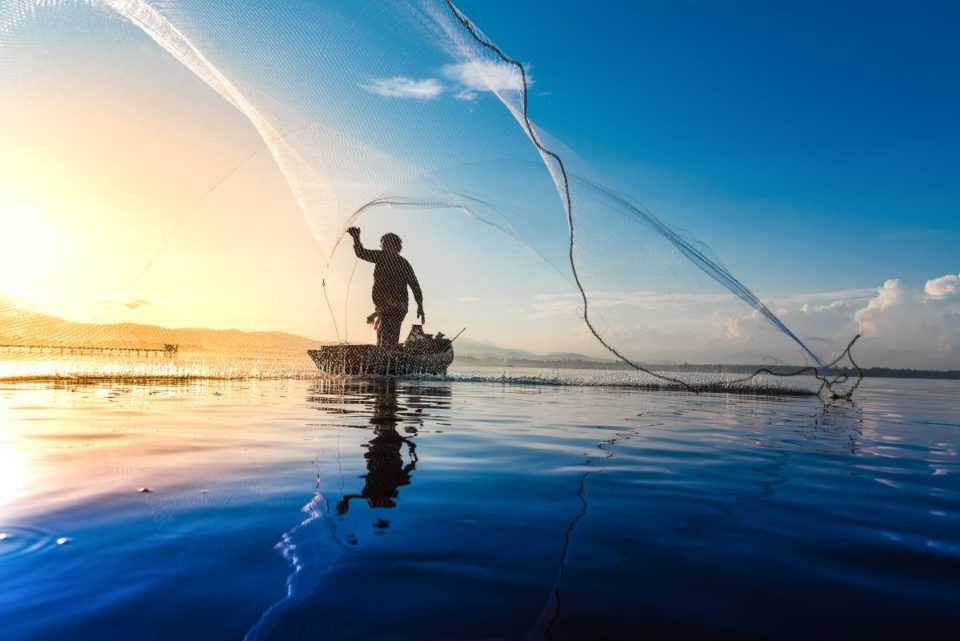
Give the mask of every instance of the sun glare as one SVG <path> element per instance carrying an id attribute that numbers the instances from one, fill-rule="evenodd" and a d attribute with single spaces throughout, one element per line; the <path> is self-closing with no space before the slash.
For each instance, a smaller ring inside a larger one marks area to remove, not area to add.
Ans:
<path id="1" fill-rule="evenodd" d="M 7 408 L 0 404 L 0 506 L 9 516 L 9 507 L 22 497 L 25 488 L 30 480 L 29 470 L 22 452 L 18 448 L 16 438 L 14 418 Z"/>
<path id="2" fill-rule="evenodd" d="M 5 277 L 0 294 L 13 294 L 21 297 L 26 296 L 49 277 L 51 273 L 61 268 L 64 257 L 64 246 L 62 234 L 49 210 L 37 201 L 17 192 L 11 186 L 0 183 L 0 271 Z"/>

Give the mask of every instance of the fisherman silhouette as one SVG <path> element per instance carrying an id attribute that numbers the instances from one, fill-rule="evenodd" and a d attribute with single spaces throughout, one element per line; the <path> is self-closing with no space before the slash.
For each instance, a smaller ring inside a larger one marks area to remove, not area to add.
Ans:
<path id="1" fill-rule="evenodd" d="M 411 484 L 411 475 L 417 465 L 416 445 L 410 437 L 401 435 L 397 430 L 400 408 L 398 401 L 395 381 L 387 381 L 374 387 L 372 424 L 374 437 L 368 442 L 365 455 L 367 474 L 363 476 L 365 483 L 360 494 L 345 494 L 336 507 L 337 515 L 347 514 L 352 499 L 365 499 L 371 508 L 395 508 L 400 487 Z M 403 457 L 404 445 L 408 452 L 409 462 L 405 463 Z M 384 528 L 389 522 L 381 520 L 379 527 Z M 407 428 L 409 433 L 416 435 L 416 428 Z"/>
<path id="2" fill-rule="evenodd" d="M 417 306 L 417 317 L 425 323 L 421 289 L 415 274 L 409 262 L 399 255 L 402 247 L 402 241 L 396 234 L 386 233 L 380 240 L 381 250 L 365 249 L 360 239 L 360 228 L 352 227 L 347 230 L 353 238 L 356 257 L 375 264 L 372 294 L 375 311 L 367 320 L 373 324 L 378 334 L 377 345 L 381 347 L 396 348 L 399 342 L 401 326 L 408 309 L 408 299 L 407 286 L 412 290 Z"/>

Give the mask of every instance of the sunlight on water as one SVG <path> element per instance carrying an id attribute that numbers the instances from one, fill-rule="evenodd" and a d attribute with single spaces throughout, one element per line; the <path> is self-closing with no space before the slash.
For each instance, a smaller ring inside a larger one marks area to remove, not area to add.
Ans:
<path id="1" fill-rule="evenodd" d="M 30 486 L 32 481 L 31 474 L 32 469 L 21 448 L 15 446 L 16 423 L 14 419 L 14 412 L 4 404 L 0 406 L 0 510 L 6 510 L 20 499 L 26 488 Z"/>

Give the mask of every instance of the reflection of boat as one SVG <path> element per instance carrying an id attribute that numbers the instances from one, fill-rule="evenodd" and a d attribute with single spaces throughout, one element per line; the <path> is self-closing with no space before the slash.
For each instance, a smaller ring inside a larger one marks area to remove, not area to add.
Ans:
<path id="1" fill-rule="evenodd" d="M 335 375 L 371 375 L 446 374 L 447 369 L 454 359 L 454 353 L 450 340 L 442 338 L 432 338 L 405 344 L 394 349 L 383 348 L 375 345 L 353 345 L 347 344 L 323 347 L 307 351 L 321 373 Z"/>

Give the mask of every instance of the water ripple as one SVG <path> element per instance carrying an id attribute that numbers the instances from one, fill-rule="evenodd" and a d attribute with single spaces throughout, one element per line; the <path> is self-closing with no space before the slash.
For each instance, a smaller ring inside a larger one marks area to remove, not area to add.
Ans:
<path id="1" fill-rule="evenodd" d="M 70 542 L 66 540 L 61 543 L 58 541 L 67 537 L 58 536 L 50 531 L 34 527 L 12 526 L 0 526 L 0 558 L 9 557 L 20 557 L 39 553 L 43 551 Z"/>

